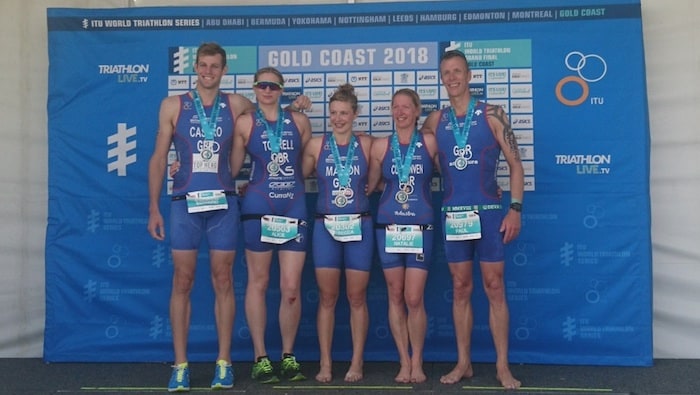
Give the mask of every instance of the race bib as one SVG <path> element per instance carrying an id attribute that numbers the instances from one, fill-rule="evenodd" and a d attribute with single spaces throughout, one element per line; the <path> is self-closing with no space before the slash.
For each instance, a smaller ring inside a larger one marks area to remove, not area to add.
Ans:
<path id="1" fill-rule="evenodd" d="M 449 212 L 446 213 L 446 222 L 445 226 L 446 236 L 446 241 L 454 241 L 473 240 L 481 238 L 481 232 L 480 217 L 478 211 L 470 210 L 471 211 Z"/>
<path id="2" fill-rule="evenodd" d="M 216 210 L 227 209 L 228 207 L 226 196 L 223 190 L 204 190 L 202 191 L 196 191 L 187 193 L 186 197 L 188 213 L 195 213 Z"/>
<path id="3" fill-rule="evenodd" d="M 414 253 L 419 254 L 423 253 L 423 236 L 422 227 L 419 225 L 386 225 L 385 251 L 388 253 Z"/>
<path id="4" fill-rule="evenodd" d="M 348 214 L 344 215 L 324 215 L 324 225 L 327 230 L 334 239 L 340 242 L 361 241 L 362 239 L 361 222 L 361 218 L 360 214 Z"/>
<path id="5" fill-rule="evenodd" d="M 261 236 L 260 241 L 275 244 L 283 244 L 296 238 L 298 234 L 298 229 L 299 219 L 291 218 L 281 216 L 267 215 L 261 216 Z"/>

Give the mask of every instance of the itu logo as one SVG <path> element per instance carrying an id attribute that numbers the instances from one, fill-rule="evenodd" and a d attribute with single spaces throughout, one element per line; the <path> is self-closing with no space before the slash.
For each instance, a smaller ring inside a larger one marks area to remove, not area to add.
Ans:
<path id="1" fill-rule="evenodd" d="M 577 75 L 568 76 L 561 79 L 556 85 L 555 92 L 557 99 L 563 104 L 569 106 L 578 106 L 588 99 L 590 90 L 589 83 L 594 83 L 603 79 L 607 72 L 607 63 L 600 55 L 594 54 L 583 54 L 582 52 L 572 51 L 566 55 L 564 61 L 565 65 L 568 69 L 577 73 Z M 580 93 L 578 97 L 569 98 L 564 91 L 565 86 L 571 83 L 579 85 Z M 603 104 L 603 97 L 594 97 L 592 103 L 597 104 Z"/>
<path id="2" fill-rule="evenodd" d="M 168 49 L 169 57 L 169 63 L 168 70 L 169 74 L 188 74 L 193 72 L 196 55 L 196 48 L 188 47 L 172 47 Z"/>
<path id="3" fill-rule="evenodd" d="M 127 167 L 136 162 L 137 157 L 135 151 L 137 143 L 135 139 L 128 140 L 137 134 L 136 127 L 127 127 L 127 123 L 117 123 L 117 132 L 107 137 L 108 145 L 114 147 L 108 149 L 107 155 L 108 161 L 108 172 L 116 171 L 119 177 L 127 176 Z"/>

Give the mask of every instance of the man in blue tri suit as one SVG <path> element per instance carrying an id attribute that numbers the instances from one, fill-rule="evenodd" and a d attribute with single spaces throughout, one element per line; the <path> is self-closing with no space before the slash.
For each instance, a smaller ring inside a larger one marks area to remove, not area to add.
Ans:
<path id="1" fill-rule="evenodd" d="M 178 170 L 173 176 L 173 192 L 170 221 L 172 254 L 174 270 L 170 303 L 170 312 L 175 362 L 168 389 L 172 392 L 189 390 L 189 371 L 187 353 L 187 341 L 191 310 L 190 294 L 193 287 L 198 250 L 203 236 L 208 239 L 212 283 L 215 295 L 215 314 L 219 348 L 212 388 L 231 388 L 234 382 L 230 353 L 235 307 L 232 267 L 234 261 L 239 220 L 238 204 L 234 192 L 234 183 L 229 164 L 234 123 L 241 113 L 252 108 L 252 103 L 240 95 L 222 93 L 219 88 L 222 77 L 227 73 L 226 54 L 223 48 L 215 43 L 205 43 L 198 48 L 194 67 L 197 74 L 197 88 L 185 94 L 165 98 L 160 107 L 158 131 L 154 151 L 149 164 L 149 233 L 157 240 L 165 240 L 164 220 L 158 207 L 170 148 L 173 143 L 178 157 Z"/>
<path id="2" fill-rule="evenodd" d="M 521 212 L 524 184 L 524 173 L 515 136 L 504 111 L 501 107 L 478 101 L 470 95 L 469 85 L 471 73 L 466 57 L 462 52 L 453 50 L 443 54 L 440 64 L 441 81 L 449 96 L 450 106 L 433 112 L 427 118 L 422 128 L 424 133 L 434 134 L 438 142 L 440 171 L 443 178 L 444 193 L 442 207 L 443 240 L 453 283 L 453 315 L 459 360 L 453 370 L 440 378 L 442 383 L 451 384 L 473 375 L 470 354 L 470 338 L 473 325 L 471 298 L 473 287 L 472 267 L 476 256 L 479 260 L 485 292 L 489 302 L 489 322 L 497 356 L 496 367 L 498 379 L 505 389 L 518 389 L 521 384 L 510 372 L 508 360 L 508 341 L 509 317 L 504 284 L 504 245 L 518 236 L 521 225 Z M 509 166 L 511 202 L 505 214 L 501 207 L 496 175 L 499 156 L 502 152 Z"/>

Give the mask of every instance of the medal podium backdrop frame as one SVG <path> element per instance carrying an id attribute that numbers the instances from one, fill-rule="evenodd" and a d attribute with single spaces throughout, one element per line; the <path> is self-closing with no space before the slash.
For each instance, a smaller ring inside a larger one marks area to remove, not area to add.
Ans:
<path id="1" fill-rule="evenodd" d="M 506 109 L 519 142 L 526 174 L 522 234 L 507 247 L 506 280 L 510 314 L 510 359 L 516 363 L 650 365 L 652 361 L 652 328 L 649 172 L 649 133 L 640 1 L 636 0 L 590 0 L 584 8 L 567 1 L 513 0 L 495 3 L 486 1 L 381 3 L 314 6 L 196 7 L 105 9 L 49 8 L 47 15 L 49 46 L 49 213 L 46 242 L 46 316 L 44 354 L 45 361 L 169 361 L 173 359 L 168 313 L 172 268 L 168 242 L 155 242 L 148 234 L 148 161 L 153 149 L 160 99 L 192 89 L 196 79 L 192 66 L 197 45 L 213 40 L 227 48 L 229 71 L 221 88 L 253 98 L 251 77 L 258 67 L 273 65 L 286 75 L 284 103 L 303 93 L 315 102 L 308 114 L 315 134 L 327 131 L 327 101 L 331 92 L 345 80 L 355 85 L 362 107 L 356 128 L 380 137 L 392 131 L 389 101 L 394 90 L 410 86 L 422 97 L 424 114 L 449 104 L 437 72 L 441 52 L 448 48 L 465 51 L 473 69 L 472 95 Z M 451 282 L 441 243 L 437 240 L 425 295 L 428 318 L 425 361 L 451 361 L 456 359 L 451 310 Z M 193 302 L 189 347 L 190 361 L 214 360 L 217 347 L 206 248 L 200 252 Z M 375 259 L 368 294 L 371 318 L 365 356 L 368 361 L 393 360 L 397 358 L 387 321 L 385 280 Z M 302 281 L 303 313 L 295 350 L 300 361 L 319 359 L 315 319 L 318 294 L 309 253 Z M 252 348 L 243 307 L 247 269 L 241 242 L 234 269 L 237 310 L 232 351 L 234 360 L 252 360 Z M 479 280 L 474 291 L 473 360 L 481 363 L 496 359 L 488 326 L 487 304 Z M 337 310 L 334 359 L 350 359 L 349 312 L 342 288 Z M 268 350 L 272 356 L 279 352 L 277 265 L 274 261 L 268 299 Z M 508 201 L 508 170 L 505 162 L 496 175 Z M 170 181 L 166 180 L 160 208 L 168 219 Z M 307 180 L 307 204 L 313 209 L 315 180 Z M 439 206 L 441 182 L 436 176 L 434 201 Z"/>

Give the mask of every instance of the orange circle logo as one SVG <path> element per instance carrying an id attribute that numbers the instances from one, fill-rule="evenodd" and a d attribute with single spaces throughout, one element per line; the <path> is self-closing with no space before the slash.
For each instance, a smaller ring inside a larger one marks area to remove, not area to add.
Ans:
<path id="1" fill-rule="evenodd" d="M 555 89 L 555 93 L 558 100 L 562 103 L 568 106 L 576 106 L 581 104 L 587 99 L 589 92 L 589 87 L 587 82 L 581 78 L 577 76 L 569 76 L 561 79 L 557 84 Z M 573 100 L 571 100 L 563 96 L 562 89 L 568 83 L 577 83 L 581 87 L 582 91 L 581 96 Z"/>

